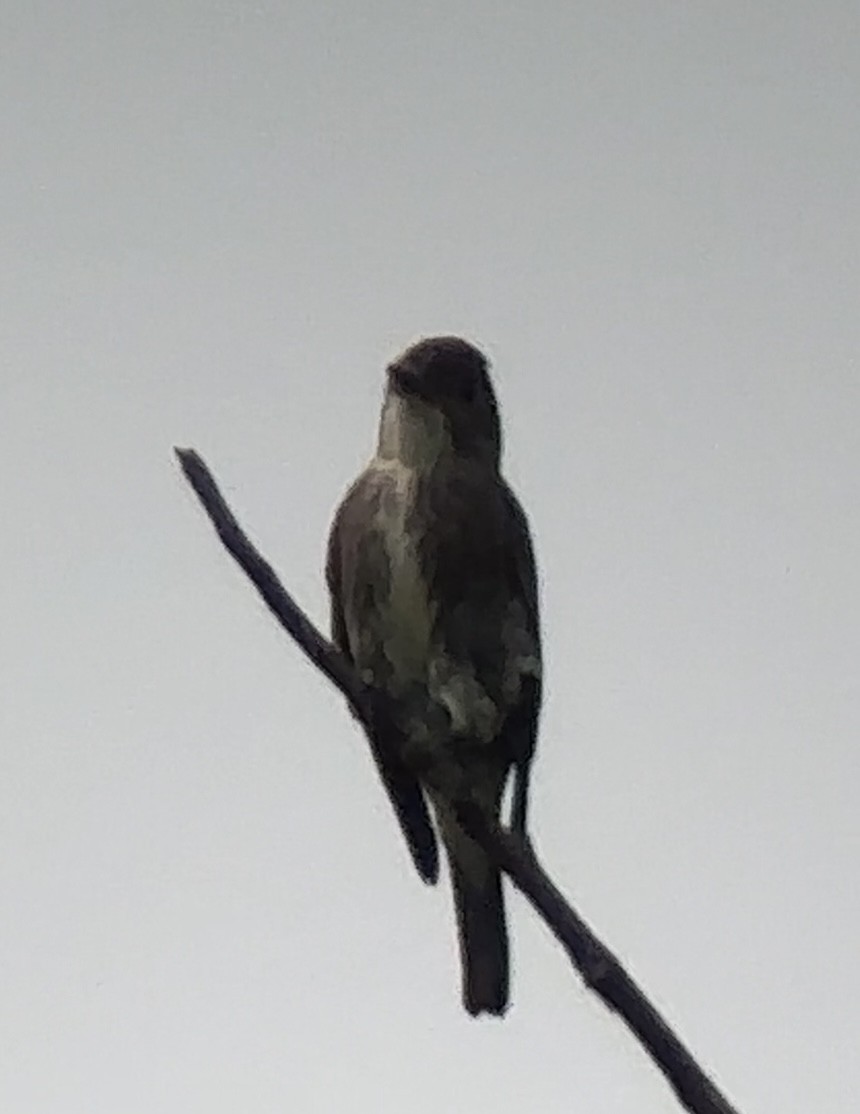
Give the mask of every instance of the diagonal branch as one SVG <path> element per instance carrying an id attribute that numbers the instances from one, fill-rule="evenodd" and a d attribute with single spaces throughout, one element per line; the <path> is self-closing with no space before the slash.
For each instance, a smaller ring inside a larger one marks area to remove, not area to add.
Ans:
<path id="1" fill-rule="evenodd" d="M 544 871 L 530 843 L 496 825 L 488 823 L 480 809 L 458 793 L 456 803 L 461 822 L 527 898 L 567 952 L 585 982 L 609 1008 L 620 1015 L 670 1083 L 684 1108 L 694 1114 L 739 1114 L 722 1095 L 612 953 L 595 936 Z M 379 715 L 388 714 L 382 694 L 370 690 L 334 645 L 324 638 L 285 589 L 272 568 L 249 541 L 227 505 L 202 458 L 192 449 L 175 449 L 183 471 L 227 549 L 249 577 L 273 614 L 309 659 L 339 689 L 365 728 Z M 461 785 L 454 761 L 446 761 L 420 771 L 422 777 L 450 790 Z"/>

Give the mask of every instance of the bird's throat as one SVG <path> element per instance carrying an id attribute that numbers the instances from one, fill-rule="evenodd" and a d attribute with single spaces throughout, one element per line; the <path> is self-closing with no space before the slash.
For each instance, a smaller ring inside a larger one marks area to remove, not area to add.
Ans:
<path id="1" fill-rule="evenodd" d="M 430 471 L 441 461 L 452 456 L 454 451 L 449 429 L 440 410 L 417 398 L 407 398 L 392 389 L 386 395 L 380 420 L 378 454 L 380 460 L 397 461 L 407 468 L 423 473 Z"/>

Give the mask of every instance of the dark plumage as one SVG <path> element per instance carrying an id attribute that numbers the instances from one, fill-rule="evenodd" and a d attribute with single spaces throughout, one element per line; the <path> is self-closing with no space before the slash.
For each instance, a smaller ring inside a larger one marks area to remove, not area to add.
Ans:
<path id="1" fill-rule="evenodd" d="M 512 824 L 525 830 L 529 773 L 535 745 L 541 692 L 541 663 L 536 572 L 527 519 L 500 473 L 501 433 L 497 404 L 484 357 L 475 347 L 454 336 L 420 341 L 390 365 L 376 456 L 348 491 L 335 516 L 328 548 L 327 577 L 331 596 L 333 638 L 369 682 L 387 692 L 398 710 L 393 730 L 399 738 L 420 737 L 431 746 L 450 747 L 467 775 L 476 801 L 496 820 L 509 770 L 515 768 Z M 461 948 L 464 1004 L 470 1013 L 503 1013 L 508 1001 L 508 946 L 500 875 L 479 846 L 462 831 L 447 800 L 428 790 L 450 863 Z M 376 741 L 375 758 L 421 877 L 434 882 L 438 871 L 436 844 L 422 788 L 412 773 Z M 427 708 L 443 712 L 444 730 Z"/>

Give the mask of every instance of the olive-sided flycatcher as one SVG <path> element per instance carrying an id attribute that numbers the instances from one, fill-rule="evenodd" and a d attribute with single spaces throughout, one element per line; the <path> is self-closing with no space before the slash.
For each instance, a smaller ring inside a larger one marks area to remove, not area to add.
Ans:
<path id="1" fill-rule="evenodd" d="M 500 474 L 501 432 L 497 403 L 483 354 L 456 336 L 421 340 L 389 365 L 376 454 L 349 490 L 336 513 L 329 541 L 326 573 L 331 596 L 333 639 L 368 683 L 386 692 L 396 710 L 394 730 L 401 742 L 413 737 L 456 758 L 475 798 L 494 822 L 499 819 L 504 788 L 512 766 L 515 770 L 511 825 L 525 831 L 530 762 L 535 748 L 541 689 L 541 661 L 536 573 L 527 521 L 518 501 Z M 436 843 L 424 796 L 430 798 L 449 860 L 460 941 L 464 1007 L 472 1014 L 505 1012 L 508 1000 L 508 945 L 500 874 L 477 843 L 459 827 L 452 804 L 420 781 L 397 756 L 396 746 L 374 747 L 375 758 L 419 872 L 426 881 L 435 882 L 438 870 Z"/>

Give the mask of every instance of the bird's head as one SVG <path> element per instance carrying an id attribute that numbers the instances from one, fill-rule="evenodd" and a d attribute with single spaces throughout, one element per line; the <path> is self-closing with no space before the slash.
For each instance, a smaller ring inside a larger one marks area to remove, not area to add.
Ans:
<path id="1" fill-rule="evenodd" d="M 451 336 L 424 339 L 410 347 L 387 367 L 387 400 L 395 403 L 395 408 L 425 426 L 430 422 L 436 424 L 457 455 L 489 459 L 498 467 L 501 450 L 501 431 L 497 402 L 490 378 L 487 360 L 477 348 L 461 338 Z"/>

